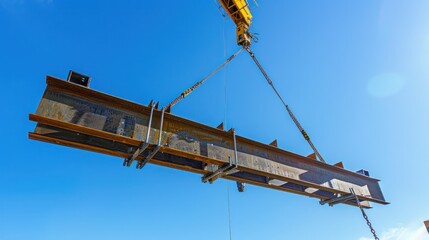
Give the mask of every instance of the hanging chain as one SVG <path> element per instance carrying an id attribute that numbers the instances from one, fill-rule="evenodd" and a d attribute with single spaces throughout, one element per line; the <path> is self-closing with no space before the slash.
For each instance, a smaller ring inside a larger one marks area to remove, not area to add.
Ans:
<path id="1" fill-rule="evenodd" d="M 375 240 L 379 240 L 378 236 L 377 236 L 376 232 L 372 226 L 372 224 L 369 219 L 360 203 L 360 201 L 358 197 L 354 192 L 353 190 L 352 192 L 355 196 L 357 204 L 360 209 L 364 219 L 365 219 L 367 224 L 370 229 L 370 230 L 373 235 Z"/>

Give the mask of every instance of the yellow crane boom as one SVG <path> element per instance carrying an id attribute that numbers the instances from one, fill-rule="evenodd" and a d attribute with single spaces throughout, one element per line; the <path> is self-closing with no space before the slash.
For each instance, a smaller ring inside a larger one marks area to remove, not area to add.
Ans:
<path id="1" fill-rule="evenodd" d="M 229 15 L 236 25 L 236 36 L 237 44 L 248 48 L 251 44 L 252 36 L 249 30 L 250 26 L 252 22 L 252 15 L 249 8 L 248 9 L 248 4 L 246 0 L 219 0 L 220 3 L 228 15 Z"/>

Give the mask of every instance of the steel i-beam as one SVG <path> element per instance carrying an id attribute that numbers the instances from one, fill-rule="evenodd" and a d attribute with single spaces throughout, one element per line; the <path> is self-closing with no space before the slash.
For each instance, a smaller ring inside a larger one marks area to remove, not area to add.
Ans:
<path id="1" fill-rule="evenodd" d="M 234 171 L 227 174 L 220 174 L 220 177 L 236 181 L 303 195 L 326 201 L 350 194 L 351 187 L 366 207 L 370 207 L 366 201 L 383 204 L 387 204 L 378 183 L 379 180 L 334 166 L 269 145 L 245 138 L 220 129 L 208 126 L 179 117 L 150 106 L 141 105 L 112 96 L 72 83 L 48 76 L 46 80 L 48 85 L 35 114 L 30 114 L 30 120 L 37 122 L 36 130 L 28 135 L 30 139 L 63 145 L 119 157 L 126 159 L 125 166 L 132 163 L 131 159 L 143 163 L 150 156 L 150 163 L 209 176 L 229 163 L 231 158 L 235 161 Z M 352 200 L 341 203 L 356 205 Z"/>

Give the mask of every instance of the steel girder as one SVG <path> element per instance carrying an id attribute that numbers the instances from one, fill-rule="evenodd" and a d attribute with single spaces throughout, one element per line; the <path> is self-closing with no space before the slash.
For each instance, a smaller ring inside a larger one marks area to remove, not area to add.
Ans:
<path id="1" fill-rule="evenodd" d="M 166 112 L 163 114 L 161 110 L 138 104 L 115 97 L 72 83 L 48 76 L 46 80 L 48 85 L 35 114 L 30 114 L 30 120 L 38 122 L 34 132 L 28 134 L 30 139 L 63 145 L 119 157 L 132 160 L 124 165 L 131 165 L 133 159 L 139 163 L 146 162 L 205 175 L 206 179 L 212 174 L 228 168 L 230 172 L 218 174 L 214 179 L 223 178 L 312 197 L 325 201 L 348 195 L 353 188 L 364 206 L 369 207 L 369 202 L 387 204 L 377 180 L 339 167 L 320 162 L 319 161 L 236 135 L 234 131 L 225 131 L 185 119 Z M 356 201 L 352 199 L 343 203 L 356 206 Z M 162 131 L 159 130 L 163 119 Z"/>

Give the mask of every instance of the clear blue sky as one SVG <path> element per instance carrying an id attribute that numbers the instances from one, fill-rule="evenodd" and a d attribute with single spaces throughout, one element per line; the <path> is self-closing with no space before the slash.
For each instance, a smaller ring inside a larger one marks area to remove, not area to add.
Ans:
<path id="1" fill-rule="evenodd" d="M 122 159 L 29 140 L 26 134 L 34 129 L 35 124 L 28 121 L 28 113 L 34 113 L 45 87 L 45 74 L 66 78 L 69 68 L 92 76 L 91 88 L 144 104 L 154 99 L 166 104 L 186 88 L 204 76 L 222 62 L 238 48 L 235 44 L 235 25 L 221 16 L 212 0 L 196 1 L 126 1 L 0 0 L 0 59 L 3 153 L 0 170 L 0 239 L 11 240 L 101 239 L 208 240 L 229 239 L 227 211 L 227 181 L 221 180 L 211 185 L 201 183 L 198 175 L 151 165 L 142 171 L 122 167 Z M 368 169 L 373 177 L 379 178 L 386 197 L 392 204 L 387 206 L 377 205 L 367 212 L 383 240 L 429 240 L 421 222 L 429 218 L 429 158 L 429 0 L 357 0 L 267 1 L 259 0 L 259 8 L 253 9 L 254 19 L 253 31 L 260 34 L 260 40 L 253 49 L 329 164 L 341 161 L 351 170 Z M 173 109 L 175 114 L 212 126 L 224 121 L 228 128 L 235 127 L 239 135 L 267 143 L 277 138 L 281 148 L 302 154 L 310 154 L 310 150 L 247 54 L 242 54 L 224 70 Z M 318 205 L 318 200 L 248 185 L 245 193 L 237 193 L 234 182 L 229 182 L 231 197 L 231 222 L 233 240 L 278 239 L 364 240 L 371 236 L 358 210 L 348 206 L 327 207 Z"/>

